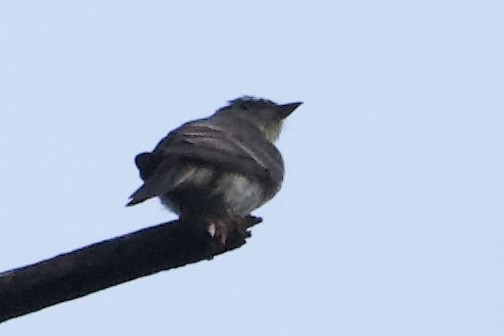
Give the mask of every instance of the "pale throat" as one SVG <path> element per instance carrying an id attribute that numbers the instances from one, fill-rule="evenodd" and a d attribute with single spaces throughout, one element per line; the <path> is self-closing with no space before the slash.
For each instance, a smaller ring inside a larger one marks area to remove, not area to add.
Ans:
<path id="1" fill-rule="evenodd" d="M 264 125 L 260 125 L 259 127 L 264 134 L 267 140 L 273 143 L 274 142 L 278 139 L 280 132 L 282 127 L 283 121 L 280 121 L 276 123 L 269 123 Z"/>

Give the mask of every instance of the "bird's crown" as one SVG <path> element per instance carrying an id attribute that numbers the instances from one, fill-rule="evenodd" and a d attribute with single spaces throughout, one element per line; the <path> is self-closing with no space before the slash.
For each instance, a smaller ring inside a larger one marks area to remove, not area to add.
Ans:
<path id="1" fill-rule="evenodd" d="M 220 109 L 238 108 L 242 110 L 247 110 L 251 108 L 271 107 L 278 106 L 274 101 L 269 100 L 248 95 L 244 95 L 244 96 L 228 101 L 228 105 Z"/>

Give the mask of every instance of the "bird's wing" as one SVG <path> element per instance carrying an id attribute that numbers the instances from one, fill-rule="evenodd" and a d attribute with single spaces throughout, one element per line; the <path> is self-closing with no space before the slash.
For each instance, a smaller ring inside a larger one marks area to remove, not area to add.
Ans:
<path id="1" fill-rule="evenodd" d="M 130 196 L 130 201 L 125 205 L 130 206 L 140 203 L 150 198 L 163 195 L 173 189 L 177 186 L 183 183 L 193 175 L 197 167 L 188 164 L 180 160 L 176 157 L 170 157 L 153 167 L 151 174 L 144 179 L 144 183 Z M 142 168 L 139 167 L 141 177 L 143 173 Z M 141 153 L 145 155 L 150 153 Z M 174 167 L 178 167 L 175 170 Z"/>
<path id="2" fill-rule="evenodd" d="M 161 195 L 173 189 L 188 179 L 195 169 L 194 164 L 201 165 L 210 165 L 221 171 L 230 171 L 261 180 L 269 182 L 264 184 L 271 187 L 270 194 L 280 187 L 284 172 L 283 163 L 280 152 L 255 129 L 238 133 L 226 131 L 223 126 L 214 125 L 204 121 L 199 121 L 186 124 L 173 131 L 158 144 L 152 153 L 140 153 L 135 160 L 144 184 L 132 194 L 129 205 L 137 204 L 149 198 Z"/>
<path id="3" fill-rule="evenodd" d="M 284 171 L 282 158 L 276 147 L 272 144 L 256 129 L 241 129 L 242 132 L 230 132 L 219 125 L 209 125 L 204 122 L 195 123 L 184 126 L 175 131 L 162 141 L 156 150 L 160 151 L 163 156 L 178 155 L 198 162 L 207 163 L 225 170 L 231 170 L 246 176 L 252 176 L 262 179 L 270 179 L 277 183 L 282 181 Z"/>

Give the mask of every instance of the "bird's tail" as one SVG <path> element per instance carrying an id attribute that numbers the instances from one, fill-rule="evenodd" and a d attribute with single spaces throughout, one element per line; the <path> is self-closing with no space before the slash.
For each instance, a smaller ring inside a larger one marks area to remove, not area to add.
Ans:
<path id="1" fill-rule="evenodd" d="M 136 204 L 140 203 L 150 198 L 157 196 L 157 195 L 153 193 L 151 188 L 148 188 L 146 184 L 145 184 L 138 188 L 129 198 L 129 202 L 125 205 L 128 206 L 132 206 Z"/>
<path id="2" fill-rule="evenodd" d="M 125 206 L 131 206 L 142 202 L 153 197 L 160 196 L 172 190 L 183 183 L 193 175 L 195 168 L 193 167 L 178 167 L 178 169 L 170 169 L 172 162 L 167 161 L 162 163 L 150 177 L 145 181 L 143 185 L 139 188 L 130 196 L 130 200 Z"/>

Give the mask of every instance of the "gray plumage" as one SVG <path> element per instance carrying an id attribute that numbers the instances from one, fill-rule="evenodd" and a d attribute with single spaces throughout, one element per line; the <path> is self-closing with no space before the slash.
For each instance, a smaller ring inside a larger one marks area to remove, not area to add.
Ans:
<path id="1" fill-rule="evenodd" d="M 224 212 L 239 216 L 245 216 L 269 200 L 279 191 L 284 175 L 284 165 L 281 155 L 273 143 L 278 137 L 284 119 L 302 103 L 280 105 L 268 100 L 249 97 L 242 97 L 229 102 L 230 104 L 218 110 L 210 117 L 189 122 L 172 131 L 158 143 L 152 152 L 139 153 L 134 160 L 144 184 L 131 195 L 128 206 L 142 202 L 153 197 L 160 197 L 163 204 L 181 216 L 196 211 L 217 215 Z"/>

